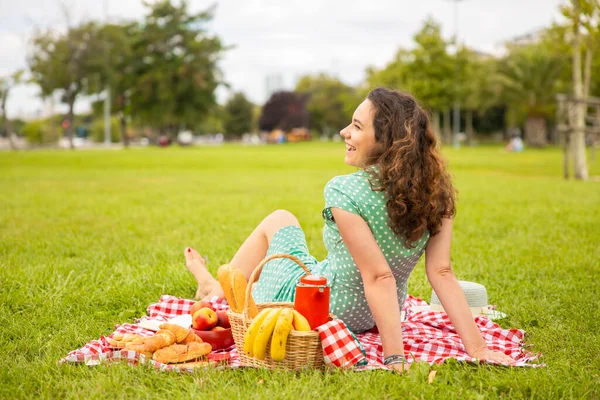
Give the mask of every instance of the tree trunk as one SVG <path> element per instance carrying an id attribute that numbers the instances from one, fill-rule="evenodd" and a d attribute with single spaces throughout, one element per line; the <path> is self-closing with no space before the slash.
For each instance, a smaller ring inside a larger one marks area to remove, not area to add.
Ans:
<path id="1" fill-rule="evenodd" d="M 438 111 L 433 111 L 432 116 L 432 122 L 435 133 L 439 140 L 441 140 L 440 121 L 440 115 Z"/>
<path id="2" fill-rule="evenodd" d="M 543 147 L 547 145 L 547 139 L 546 122 L 544 118 L 539 116 L 528 116 L 525 123 L 525 140 L 528 145 L 534 147 Z"/>
<path id="3" fill-rule="evenodd" d="M 126 130 L 127 125 L 126 120 L 124 113 L 121 113 L 120 118 L 121 131 L 123 146 L 128 149 L 129 143 L 129 142 Z"/>
<path id="4" fill-rule="evenodd" d="M 473 128 L 473 112 L 471 109 L 467 109 L 466 112 L 466 145 L 468 146 L 472 146 L 474 133 Z"/>
<path id="5" fill-rule="evenodd" d="M 560 142 L 558 130 L 557 128 L 553 128 L 551 127 L 549 134 L 549 144 L 556 146 L 560 144 Z"/>
<path id="6" fill-rule="evenodd" d="M 450 117 L 450 110 L 451 109 L 447 108 L 444 110 L 443 131 L 443 137 L 442 142 L 447 145 L 451 143 L 451 138 Z"/>
<path id="7" fill-rule="evenodd" d="M 592 140 L 590 152 L 590 162 L 593 164 L 595 161 L 595 151 L 597 138 L 600 133 L 600 107 L 597 106 L 596 109 L 595 119 L 594 126 L 595 131 L 592 137 Z"/>
<path id="8" fill-rule="evenodd" d="M 585 135 L 585 119 L 586 103 L 583 102 L 584 98 L 581 65 L 580 32 L 579 33 L 580 23 L 579 16 L 580 12 L 579 1 L 573 2 L 575 15 L 577 19 L 574 24 L 573 55 L 573 89 L 575 101 L 573 108 L 571 125 L 573 129 L 571 140 L 571 149 L 573 157 L 573 170 L 575 179 L 584 180 L 588 180 L 588 174 L 586 162 Z"/>
<path id="9" fill-rule="evenodd" d="M 67 134 L 69 142 L 71 149 L 75 150 L 74 141 L 73 143 L 74 121 L 74 106 L 75 98 L 73 95 L 73 99 L 69 99 L 68 105 L 69 109 L 67 116 L 68 127 L 67 128 Z"/>
<path id="10" fill-rule="evenodd" d="M 564 134 L 563 143 L 563 169 L 564 177 L 567 181 L 568 180 L 570 176 L 569 167 L 570 161 L 569 163 L 570 143 L 571 133 L 569 129 L 568 128 L 564 131 L 563 136 Z"/>
<path id="11" fill-rule="evenodd" d="M 11 131 L 12 130 L 11 121 L 7 118 L 5 114 L 4 113 L 5 125 L 10 148 L 12 150 L 17 150 L 17 147 L 15 142 L 14 141 L 13 135 Z"/>
<path id="12" fill-rule="evenodd" d="M 10 121 L 6 114 L 6 104 L 8 93 L 7 93 L 2 96 L 0 107 L 0 114 L 2 117 L 3 122 L 9 143 L 10 149 L 12 150 L 16 150 L 16 145 L 14 142 L 11 132 L 11 126 Z"/>
<path id="13" fill-rule="evenodd" d="M 592 58 L 593 54 L 590 47 L 592 44 L 590 43 L 586 49 L 586 53 L 584 67 L 584 75 L 583 80 L 584 78 L 583 89 L 583 96 L 586 102 L 589 96 L 591 77 L 591 70 Z"/>

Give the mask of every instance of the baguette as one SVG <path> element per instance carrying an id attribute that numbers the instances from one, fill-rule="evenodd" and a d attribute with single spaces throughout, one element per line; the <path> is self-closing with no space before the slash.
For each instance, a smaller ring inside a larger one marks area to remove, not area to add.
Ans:
<path id="1" fill-rule="evenodd" d="M 232 311 L 238 313 L 243 312 L 245 305 L 245 299 L 247 284 L 246 278 L 240 270 L 233 267 L 231 265 L 225 264 L 220 267 L 217 274 L 219 282 L 223 290 L 226 299 Z M 259 313 L 251 294 L 250 297 L 248 307 L 249 311 L 248 312 L 250 318 L 253 318 Z"/>
<path id="2" fill-rule="evenodd" d="M 248 310 L 248 314 L 250 318 L 255 318 L 258 314 L 258 309 L 252 296 L 252 294 L 250 294 L 249 299 Z"/>
<path id="3" fill-rule="evenodd" d="M 234 311 L 238 309 L 233 289 L 231 282 L 232 272 L 232 268 L 229 264 L 225 264 L 218 268 L 217 277 L 220 285 L 223 290 L 226 299 L 229 305 L 231 310 Z"/>
<path id="4" fill-rule="evenodd" d="M 245 295 L 247 284 L 247 282 L 243 274 L 240 270 L 232 268 L 230 276 L 231 284 L 232 289 L 235 300 L 236 309 L 231 309 L 235 312 L 239 313 L 243 311 L 245 304 Z"/>

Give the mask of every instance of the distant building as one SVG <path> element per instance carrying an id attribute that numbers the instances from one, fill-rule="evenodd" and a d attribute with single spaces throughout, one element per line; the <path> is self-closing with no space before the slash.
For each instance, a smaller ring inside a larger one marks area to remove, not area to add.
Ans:
<path id="1" fill-rule="evenodd" d="M 508 44 L 521 45 L 523 46 L 538 43 L 541 39 L 542 34 L 544 31 L 542 28 L 537 30 L 533 31 L 511 38 L 504 43 Z"/>
<path id="2" fill-rule="evenodd" d="M 265 89 L 266 99 L 270 98 L 272 94 L 278 91 L 284 90 L 283 77 L 281 73 L 274 73 L 266 75 L 265 80 Z"/>
<path id="3" fill-rule="evenodd" d="M 494 53 L 499 56 L 504 56 L 507 52 L 507 48 L 511 46 L 526 46 L 531 44 L 535 44 L 540 42 L 544 29 L 538 29 L 505 40 L 501 42 L 496 44 L 496 49 Z"/>

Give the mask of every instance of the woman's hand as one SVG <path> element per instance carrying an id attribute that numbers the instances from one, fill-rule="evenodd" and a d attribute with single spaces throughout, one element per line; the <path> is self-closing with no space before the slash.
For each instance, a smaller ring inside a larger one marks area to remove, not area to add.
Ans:
<path id="1" fill-rule="evenodd" d="M 400 373 L 401 374 L 408 373 L 411 365 L 405 362 L 406 363 L 400 363 L 389 365 L 388 364 L 388 368 L 390 368 L 396 372 Z"/>
<path id="2" fill-rule="evenodd" d="M 470 354 L 471 357 L 481 360 L 497 362 L 511 365 L 515 365 L 516 361 L 509 356 L 503 353 L 491 350 L 486 347 L 485 348 L 479 349 Z"/>

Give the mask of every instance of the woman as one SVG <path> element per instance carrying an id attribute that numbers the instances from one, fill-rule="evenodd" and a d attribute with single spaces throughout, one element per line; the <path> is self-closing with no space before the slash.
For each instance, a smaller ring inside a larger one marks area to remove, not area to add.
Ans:
<path id="1" fill-rule="evenodd" d="M 266 217 L 245 241 L 230 263 L 242 271 L 247 278 L 266 255 L 283 252 L 297 256 L 316 274 L 327 277 L 331 287 L 331 312 L 343 320 L 352 331 L 359 333 L 377 326 L 381 337 L 386 364 L 401 371 L 404 359 L 400 311 L 407 294 L 407 280 L 420 256 L 425 252 L 427 277 L 458 333 L 468 354 L 475 358 L 508 363 L 515 362 L 509 356 L 488 349 L 474 321 L 465 297 L 450 266 L 450 252 L 454 206 L 454 190 L 437 150 L 437 140 L 426 113 L 410 95 L 381 88 L 373 89 L 355 111 L 351 124 L 340 132 L 346 143 L 346 164 L 360 168 L 358 172 L 333 178 L 325 187 L 324 229 L 323 237 L 329 255 L 321 263 L 309 254 L 304 235 L 295 216 L 286 211 L 278 210 Z M 287 259 L 276 259 L 266 264 L 253 291 L 255 302 L 293 301 L 295 286 L 303 272 L 295 263 Z M 198 283 L 197 297 L 224 296 L 221 288 L 205 267 L 204 261 L 195 250 L 188 248 L 185 255 L 188 269 L 193 273 Z"/>

